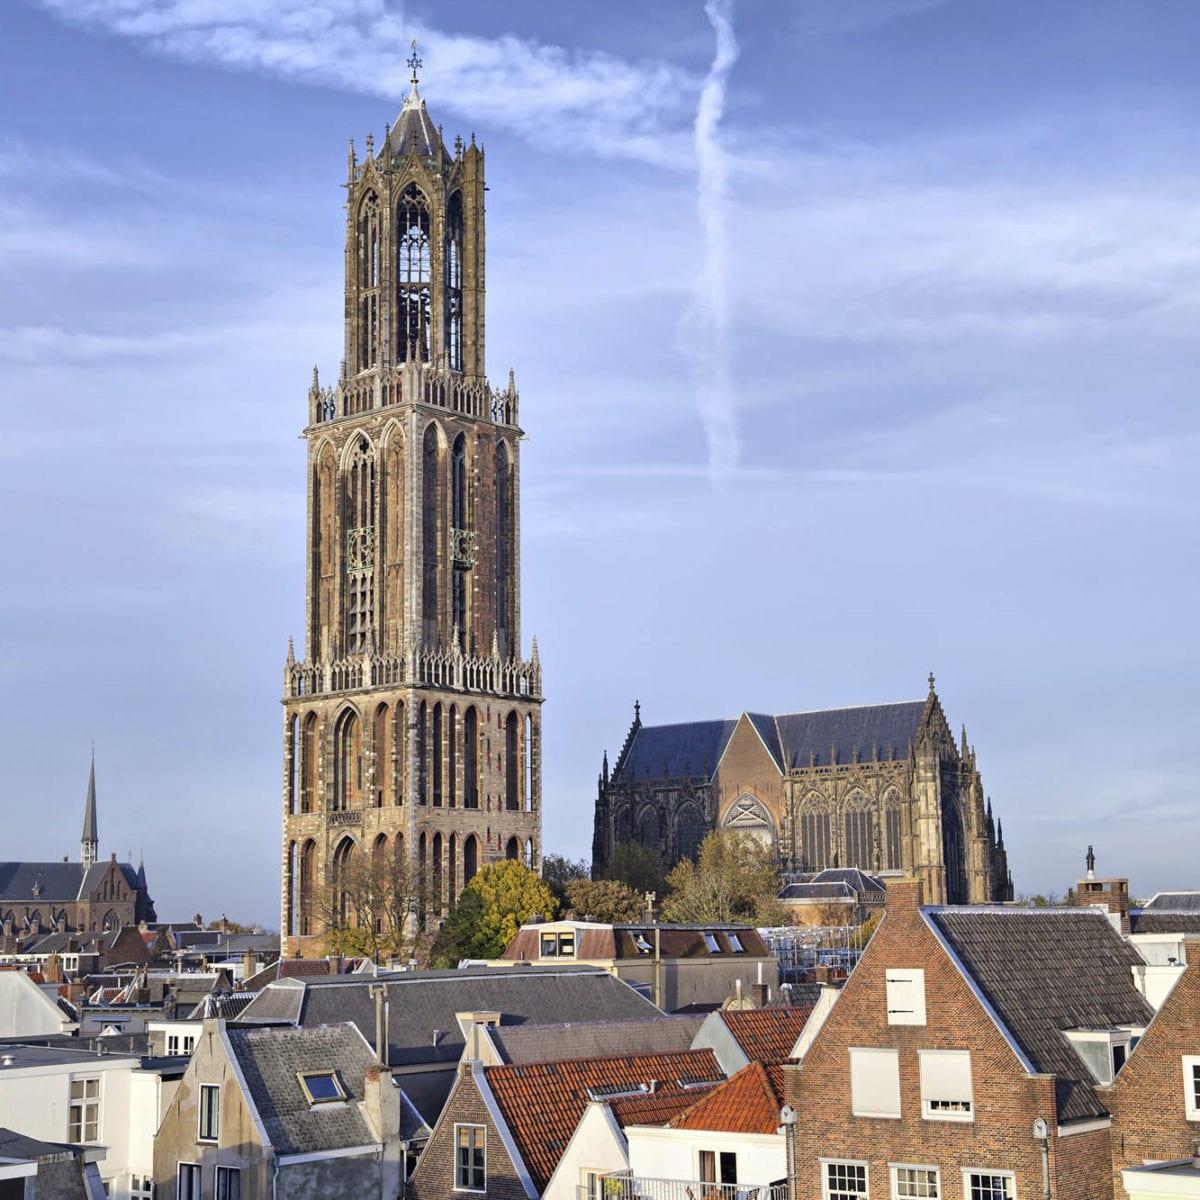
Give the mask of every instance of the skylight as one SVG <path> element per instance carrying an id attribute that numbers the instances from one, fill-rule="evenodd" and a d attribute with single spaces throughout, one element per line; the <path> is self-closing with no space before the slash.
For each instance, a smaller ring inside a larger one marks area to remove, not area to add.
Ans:
<path id="1" fill-rule="evenodd" d="M 745 953 L 744 948 L 737 934 L 735 933 L 729 933 L 728 938 L 731 948 L 734 953 Z"/>
<path id="2" fill-rule="evenodd" d="M 335 1071 L 311 1072 L 299 1073 L 298 1078 L 310 1105 L 316 1105 L 344 1101 L 347 1096 Z"/>
<path id="3" fill-rule="evenodd" d="M 721 953 L 721 949 L 714 933 L 706 931 L 703 935 L 706 944 L 710 952 L 716 954 Z"/>

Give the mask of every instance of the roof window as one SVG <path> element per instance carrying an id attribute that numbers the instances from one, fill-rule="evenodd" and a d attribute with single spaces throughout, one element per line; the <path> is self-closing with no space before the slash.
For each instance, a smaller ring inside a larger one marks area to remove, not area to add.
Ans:
<path id="1" fill-rule="evenodd" d="M 651 952 L 652 948 L 651 944 L 647 941 L 643 933 L 639 931 L 633 935 L 634 944 L 640 954 L 647 954 Z"/>
<path id="2" fill-rule="evenodd" d="M 346 1093 L 336 1072 L 332 1071 L 299 1073 L 298 1078 L 310 1106 L 342 1102 L 346 1101 Z"/>
<path id="3" fill-rule="evenodd" d="M 746 953 L 737 933 L 728 933 L 728 939 L 731 950 L 735 953 Z"/>
<path id="4" fill-rule="evenodd" d="M 710 952 L 716 954 L 721 953 L 721 948 L 714 933 L 705 931 L 703 935 L 706 944 Z"/>

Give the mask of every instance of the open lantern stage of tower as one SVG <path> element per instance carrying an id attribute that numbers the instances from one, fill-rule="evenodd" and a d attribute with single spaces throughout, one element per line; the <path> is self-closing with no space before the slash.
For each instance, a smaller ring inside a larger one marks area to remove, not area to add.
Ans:
<path id="1" fill-rule="evenodd" d="M 315 370 L 309 395 L 306 658 L 297 662 L 290 647 L 285 671 L 284 808 L 282 925 L 289 953 L 322 954 L 330 913 L 323 899 L 357 855 L 395 863 L 422 880 L 414 921 L 437 920 L 482 865 L 506 857 L 540 865 L 540 666 L 535 638 L 530 660 L 521 659 L 519 561 L 519 401 L 511 372 L 505 390 L 491 388 L 484 375 L 485 273 L 483 150 L 456 137 L 451 154 L 417 92 L 415 56 L 412 90 L 377 153 L 369 136 L 364 159 L 349 155 L 345 273 L 345 357 L 336 387 L 322 387 Z"/>

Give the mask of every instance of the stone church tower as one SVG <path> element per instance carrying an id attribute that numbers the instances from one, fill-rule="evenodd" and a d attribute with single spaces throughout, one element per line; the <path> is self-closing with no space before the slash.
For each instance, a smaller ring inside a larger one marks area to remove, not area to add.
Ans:
<path id="1" fill-rule="evenodd" d="M 364 159 L 348 154 L 345 260 L 345 354 L 335 386 L 322 386 L 315 370 L 308 398 L 307 598 L 304 661 L 289 652 L 284 674 L 284 740 L 282 933 L 287 954 L 320 954 L 330 925 L 435 923 L 480 866 L 505 857 L 540 865 L 540 739 L 541 671 L 535 639 L 529 661 L 521 658 L 518 394 L 510 371 L 506 388 L 494 389 L 484 376 L 485 321 L 484 154 L 473 140 L 447 148 L 418 94 L 414 53 L 412 90 L 377 151 L 368 135 Z M 409 893 L 381 911 L 362 912 L 346 882 L 368 861 Z"/>

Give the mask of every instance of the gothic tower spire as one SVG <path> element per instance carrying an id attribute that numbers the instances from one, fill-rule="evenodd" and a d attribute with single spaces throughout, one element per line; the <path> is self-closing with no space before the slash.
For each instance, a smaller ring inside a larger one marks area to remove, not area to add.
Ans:
<path id="1" fill-rule="evenodd" d="M 324 936 L 334 926 L 375 918 L 353 913 L 349 891 L 340 885 L 355 858 L 397 864 L 394 878 L 415 881 L 400 907 L 423 925 L 437 922 L 478 868 L 495 859 L 518 857 L 537 867 L 540 860 L 540 741 L 541 667 L 535 640 L 524 658 L 520 618 L 519 397 L 513 376 L 500 389 L 487 382 L 484 359 L 484 154 L 473 142 L 448 150 L 416 87 L 419 59 L 413 46 L 411 90 L 377 150 L 348 160 L 345 253 L 345 357 L 336 385 L 323 387 L 315 374 L 308 395 L 308 552 L 304 658 L 285 661 L 284 814 L 282 922 L 289 953 L 325 954 Z"/>
<path id="2" fill-rule="evenodd" d="M 95 758 L 93 745 L 91 759 L 81 842 L 81 861 L 84 866 L 92 866 L 98 859 L 98 830 L 95 785 Z"/>

